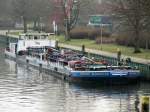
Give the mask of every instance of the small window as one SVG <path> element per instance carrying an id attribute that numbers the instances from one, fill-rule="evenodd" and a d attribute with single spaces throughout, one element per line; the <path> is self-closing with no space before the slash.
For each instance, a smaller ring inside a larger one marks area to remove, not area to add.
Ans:
<path id="1" fill-rule="evenodd" d="M 39 38 L 36 36 L 35 35 L 34 40 L 37 40 Z"/>

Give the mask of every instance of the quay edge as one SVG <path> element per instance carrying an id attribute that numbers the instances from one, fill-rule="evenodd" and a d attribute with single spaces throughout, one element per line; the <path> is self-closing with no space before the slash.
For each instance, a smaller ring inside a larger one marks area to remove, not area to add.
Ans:
<path id="1" fill-rule="evenodd" d="M 141 70 L 142 76 L 142 80 L 148 80 L 149 82 L 150 78 L 150 64 L 146 64 L 135 62 L 131 62 L 130 65 L 132 65 L 136 66 Z M 0 38 L 2 38 L 0 42 L 4 42 L 2 43 L 6 42 L 4 43 L 8 44 L 8 42 L 12 41 L 16 42 L 18 39 L 18 38 L 10 36 L 9 34 L 9 36 L 5 35 L 1 35 Z M 110 61 L 111 62 L 115 62 L 115 64 L 117 60 L 113 57 L 109 57 L 101 55 L 90 53 L 85 52 L 87 53 L 85 54 L 89 54 L 95 57 L 97 57 L 105 59 Z M 76 51 L 81 52 L 80 50 L 76 50 Z M 74 50 L 76 49 L 71 49 Z M 67 48 L 66 46 L 65 48 Z"/>

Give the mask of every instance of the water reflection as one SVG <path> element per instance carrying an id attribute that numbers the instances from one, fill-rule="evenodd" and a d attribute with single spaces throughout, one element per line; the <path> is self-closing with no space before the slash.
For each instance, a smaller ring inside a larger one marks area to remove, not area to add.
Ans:
<path id="1" fill-rule="evenodd" d="M 11 111 L 20 112 L 138 112 L 139 104 L 139 96 L 143 94 L 149 94 L 150 92 L 149 88 L 149 84 L 134 85 L 126 86 L 104 86 L 84 85 L 70 84 L 54 77 L 43 73 L 39 73 L 39 71 L 31 67 L 27 68 L 24 64 L 17 64 L 14 62 L 6 59 L 2 61 L 0 58 L 0 69 L 2 74 L 0 74 L 0 111 L 5 112 L 13 112 Z"/>
<path id="2" fill-rule="evenodd" d="M 93 86 L 90 90 L 89 86 L 87 89 L 84 88 L 76 87 L 75 91 L 79 95 L 83 96 L 87 96 L 89 98 L 89 102 L 91 99 L 95 102 L 91 102 L 92 106 L 93 104 L 95 108 L 95 110 L 94 112 L 102 111 L 107 112 L 134 112 L 136 111 L 134 107 L 134 103 L 136 99 L 136 92 L 139 87 L 140 86 L 132 86 L 128 87 L 128 86 L 121 87 L 117 87 L 113 86 L 114 87 L 102 87 L 93 89 Z M 76 89 L 78 88 L 80 89 Z"/>

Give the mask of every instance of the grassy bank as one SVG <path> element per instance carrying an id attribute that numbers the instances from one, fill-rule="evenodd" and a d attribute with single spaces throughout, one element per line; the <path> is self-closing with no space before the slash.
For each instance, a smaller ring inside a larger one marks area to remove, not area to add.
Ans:
<path id="1" fill-rule="evenodd" d="M 113 44 L 104 44 L 101 46 L 97 44 L 96 45 L 94 40 L 84 39 L 71 39 L 71 41 L 65 41 L 64 36 L 51 36 L 50 38 L 58 40 L 61 44 L 62 43 L 70 45 L 80 46 L 85 45 L 86 48 L 88 48 L 100 50 L 102 46 L 102 50 L 105 51 L 113 53 L 116 53 L 117 52 L 117 48 L 119 48 L 121 50 L 122 54 L 129 56 L 141 58 L 148 59 L 150 59 L 150 50 L 141 49 L 142 51 L 142 53 L 135 54 L 133 53 L 134 49 L 133 47 L 127 47 L 119 45 Z"/>
<path id="2" fill-rule="evenodd" d="M 13 35 L 17 35 L 17 36 L 21 33 L 23 32 L 11 32 L 8 34 Z"/>
<path id="3" fill-rule="evenodd" d="M 97 49 L 97 50 L 101 50 L 101 47 L 103 51 L 111 52 L 112 53 L 116 53 L 118 48 L 121 50 L 122 54 L 129 56 L 141 58 L 148 59 L 150 59 L 150 50 L 141 49 L 142 53 L 135 54 L 133 53 L 134 49 L 133 47 L 128 47 L 115 44 L 104 44 L 101 46 L 97 44 L 96 44 L 94 40 L 84 39 L 71 39 L 71 41 L 65 41 L 64 36 L 60 35 L 62 36 L 52 36 L 49 38 L 54 39 L 55 39 L 59 41 L 61 43 L 67 44 L 69 45 L 80 46 L 85 45 L 86 48 Z M 9 34 L 15 35 L 19 35 L 20 32 L 12 32 Z"/>

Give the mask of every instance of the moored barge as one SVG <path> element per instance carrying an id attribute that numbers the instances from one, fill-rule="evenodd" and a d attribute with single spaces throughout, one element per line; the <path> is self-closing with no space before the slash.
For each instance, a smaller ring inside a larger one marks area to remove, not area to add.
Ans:
<path id="1" fill-rule="evenodd" d="M 64 50 L 58 50 L 55 48 L 56 44 L 57 43 L 53 40 L 49 40 L 48 38 L 48 34 L 44 34 L 36 33 L 38 34 L 33 34 L 29 33 L 31 34 L 21 34 L 19 39 L 17 43 L 10 43 L 8 48 L 6 48 L 5 53 L 7 57 L 15 59 L 16 61 L 20 61 L 30 66 L 31 65 L 40 69 L 41 70 L 59 77 L 72 82 L 82 82 L 107 83 L 123 83 L 136 82 L 141 77 L 140 72 L 136 67 L 124 66 L 126 65 L 118 66 L 114 66 L 105 62 L 101 61 L 102 60 L 96 61 L 94 60 L 84 56 L 84 55 L 74 52 L 70 50 L 62 49 Z"/>

